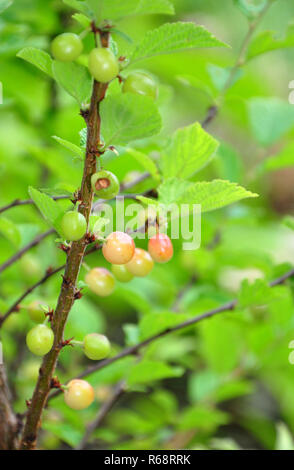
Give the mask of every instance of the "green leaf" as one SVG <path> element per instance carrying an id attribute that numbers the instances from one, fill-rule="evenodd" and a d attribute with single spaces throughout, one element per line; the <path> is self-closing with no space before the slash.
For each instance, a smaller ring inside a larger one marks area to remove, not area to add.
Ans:
<path id="1" fill-rule="evenodd" d="M 202 213 L 220 208 L 246 198 L 259 196 L 234 183 L 224 180 L 214 180 L 210 182 L 203 182 L 191 183 L 186 181 L 182 181 L 175 178 L 167 179 L 158 189 L 159 197 L 159 202 L 168 205 L 175 202 L 181 204 L 189 204 L 192 209 L 193 204 L 201 204 L 201 211 Z"/>
<path id="2" fill-rule="evenodd" d="M 12 5 L 13 1 L 11 0 L 0 0 L 0 13 L 1 13 L 5 10 L 10 6 Z"/>
<path id="3" fill-rule="evenodd" d="M 29 187 L 29 194 L 47 222 L 51 224 L 62 237 L 62 234 L 60 226 L 60 222 L 62 217 L 64 213 L 63 211 L 56 201 L 55 202 L 52 198 L 32 187 Z"/>
<path id="4" fill-rule="evenodd" d="M 143 39 L 135 49 L 131 57 L 130 62 L 133 63 L 155 56 L 172 53 L 189 49 L 212 47 L 227 47 L 227 45 L 217 39 L 203 27 L 190 22 L 179 22 L 175 23 L 167 23 L 154 30 L 148 31 Z"/>
<path id="5" fill-rule="evenodd" d="M 268 302 L 272 297 L 272 291 L 268 284 L 267 284 L 265 280 L 261 279 L 256 279 L 253 283 L 246 280 L 242 281 L 241 290 L 239 296 L 239 303 L 241 308 L 252 306 L 262 306 L 268 303 Z"/>
<path id="6" fill-rule="evenodd" d="M 18 52 L 17 57 L 21 58 L 32 64 L 51 77 L 53 77 L 52 66 L 53 62 L 49 54 L 39 49 L 32 47 L 27 47 Z"/>
<path id="7" fill-rule="evenodd" d="M 140 332 L 140 339 L 144 340 L 152 336 L 162 332 L 177 325 L 190 318 L 186 315 L 169 312 L 159 312 L 157 313 L 152 313 L 145 315 L 142 319 L 139 324 Z"/>
<path id="8" fill-rule="evenodd" d="M 183 179 L 192 177 L 194 174 L 208 164 L 213 157 L 218 147 L 218 142 L 203 129 L 199 123 L 196 123 L 181 129 L 178 129 L 173 136 L 172 141 L 165 154 L 164 152 L 161 162 L 162 164 L 162 170 L 164 178 L 173 177 L 177 176 L 179 178 Z"/>
<path id="9" fill-rule="evenodd" d="M 146 360 L 145 359 L 132 367 L 128 376 L 127 383 L 130 385 L 149 383 L 153 381 L 160 380 L 171 377 L 180 377 L 184 372 L 182 368 L 178 367 L 172 367 L 165 363 L 156 361 Z"/>
<path id="10" fill-rule="evenodd" d="M 275 450 L 281 451 L 284 450 L 294 450 L 294 440 L 292 435 L 290 431 L 285 424 L 281 422 L 277 424 L 277 434 L 275 446 Z"/>
<path id="11" fill-rule="evenodd" d="M 75 448 L 83 437 L 83 432 L 75 428 L 69 424 L 63 422 L 62 424 L 52 421 L 45 421 L 43 424 L 43 428 L 53 434 L 73 448 Z"/>
<path id="12" fill-rule="evenodd" d="M 119 144 L 121 145 L 159 133 L 161 126 L 161 118 L 156 106 L 153 101 L 149 98 L 128 93 L 109 96 L 101 103 L 101 114 L 102 124 L 101 129 L 105 142 L 106 146 Z"/>
<path id="13" fill-rule="evenodd" d="M 84 160 L 84 150 L 79 147 L 71 142 L 68 141 L 57 136 L 53 136 L 51 137 L 64 147 L 68 149 L 82 160 Z"/>
<path id="14" fill-rule="evenodd" d="M 283 219 L 283 223 L 289 228 L 293 230 L 294 230 L 294 217 L 292 216 L 287 216 Z"/>
<path id="15" fill-rule="evenodd" d="M 181 416 L 181 418 L 178 422 L 178 429 L 182 430 L 186 430 L 193 429 L 200 430 L 208 432 L 212 432 L 218 428 L 221 425 L 227 424 L 229 421 L 229 415 L 226 413 L 219 410 L 200 405 L 194 407 L 188 408 Z"/>
<path id="16" fill-rule="evenodd" d="M 63 0 L 63 2 L 74 9 L 79 11 L 83 13 L 88 16 L 90 16 L 90 10 L 88 7 L 86 2 L 85 1 L 73 0 Z M 97 4 L 97 0 L 95 0 L 96 2 Z"/>
<path id="17" fill-rule="evenodd" d="M 272 51 L 280 49 L 290 48 L 294 47 L 294 24 L 290 24 L 287 30 L 284 38 L 278 38 L 275 31 L 263 31 L 253 39 L 249 47 L 247 56 L 247 60 L 254 58 L 262 54 Z"/>
<path id="18" fill-rule="evenodd" d="M 19 247 L 21 242 L 21 234 L 17 226 L 10 220 L 6 218 L 2 217 L 0 219 L 0 233 L 11 243 L 16 247 Z"/>
<path id="19" fill-rule="evenodd" d="M 234 0 L 235 3 L 239 8 L 242 12 L 244 14 L 249 18 L 253 18 L 260 14 L 266 6 L 268 2 L 268 0 Z"/>
<path id="20" fill-rule="evenodd" d="M 152 175 L 154 179 L 159 180 L 160 178 L 159 172 L 157 167 L 153 160 L 147 155 L 142 152 L 136 150 L 128 147 L 125 151 L 132 157 L 146 170 Z"/>
<path id="21" fill-rule="evenodd" d="M 256 140 L 262 145 L 267 146 L 273 144 L 294 127 L 294 107 L 289 104 L 288 103 L 277 98 L 254 98 L 249 101 L 248 107 L 249 113 L 249 119 L 252 132 Z"/>
<path id="22" fill-rule="evenodd" d="M 229 79 L 230 81 L 230 86 L 233 86 L 239 79 L 243 74 L 243 70 L 239 68 L 234 75 L 232 82 L 230 79 L 232 68 L 228 67 L 226 68 L 222 67 L 212 64 L 208 64 L 207 69 L 213 84 L 218 91 L 222 91 L 228 83 Z"/>
<path id="23" fill-rule="evenodd" d="M 113 0 L 109 1 L 101 0 L 100 1 L 94 0 L 86 0 L 86 2 L 93 13 L 94 17 L 98 23 L 106 19 L 117 21 L 125 17 L 130 16 L 149 14 L 163 14 L 170 15 L 174 14 L 174 8 L 170 1 L 166 0 Z"/>
<path id="24" fill-rule="evenodd" d="M 282 150 L 278 154 L 269 157 L 262 162 L 261 167 L 264 171 L 269 171 L 267 172 L 275 171 L 280 169 L 289 167 L 294 166 L 294 144 L 290 143 Z"/>
<path id="25" fill-rule="evenodd" d="M 70 63 L 53 61 L 53 71 L 54 77 L 58 84 L 66 90 L 76 100 L 82 109 L 89 101 L 91 95 L 92 87 L 92 80 L 86 68 L 80 65 L 75 63 Z"/>
<path id="26" fill-rule="evenodd" d="M 88 29 L 90 26 L 91 22 L 89 18 L 85 15 L 81 13 L 76 13 L 72 15 L 73 20 L 74 19 L 82 26 L 86 29 Z"/>

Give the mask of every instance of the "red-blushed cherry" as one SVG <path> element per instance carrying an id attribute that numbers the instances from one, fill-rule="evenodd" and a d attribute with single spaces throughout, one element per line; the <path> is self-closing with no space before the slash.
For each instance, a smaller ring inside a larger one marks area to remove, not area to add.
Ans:
<path id="1" fill-rule="evenodd" d="M 105 268 L 101 267 L 97 267 L 90 270 L 86 275 L 85 279 L 86 283 L 93 292 L 99 296 L 104 297 L 111 295 L 114 290 L 115 286 L 115 280 L 113 275 Z"/>
<path id="2" fill-rule="evenodd" d="M 150 238 L 148 245 L 148 250 L 153 260 L 158 263 L 165 263 L 169 261 L 173 256 L 173 246 L 171 241 L 168 235 L 159 233 Z"/>
<path id="3" fill-rule="evenodd" d="M 112 264 L 116 264 L 119 265 L 128 263 L 132 258 L 134 254 L 135 249 L 135 245 L 133 239 L 127 234 L 123 232 L 117 231 L 112 233 L 107 237 L 106 241 L 103 246 L 102 251 L 105 259 Z"/>
<path id="4" fill-rule="evenodd" d="M 65 391 L 64 392 L 64 399 L 66 404 L 71 408 L 75 410 L 80 410 L 84 409 L 88 407 L 93 403 L 94 399 L 94 389 L 89 383 L 84 380 L 78 379 L 74 379 L 69 382 Z"/>
<path id="5" fill-rule="evenodd" d="M 133 275 L 137 277 L 144 277 L 148 275 L 151 271 L 153 269 L 154 263 L 149 253 L 146 251 L 140 248 L 136 248 L 135 251 L 134 255 L 132 258 L 126 265 L 127 270 Z"/>

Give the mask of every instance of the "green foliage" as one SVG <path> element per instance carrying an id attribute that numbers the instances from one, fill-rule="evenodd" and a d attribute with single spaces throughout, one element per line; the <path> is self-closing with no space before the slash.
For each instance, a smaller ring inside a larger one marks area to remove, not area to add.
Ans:
<path id="1" fill-rule="evenodd" d="M 193 125 L 177 130 L 173 136 L 170 145 L 162 157 L 161 163 L 164 178 L 175 177 L 181 178 L 183 179 L 192 177 L 194 174 L 208 164 L 213 157 L 217 149 L 218 145 L 217 141 L 206 132 L 204 131 L 199 123 L 192 124 Z"/>
<path id="2" fill-rule="evenodd" d="M 294 127 L 294 110 L 291 105 L 277 98 L 252 98 L 248 103 L 250 125 L 254 136 L 258 143 L 265 146 L 271 145 L 279 139 L 292 128 Z"/>
<path id="3" fill-rule="evenodd" d="M 157 29 L 152 30 L 146 33 L 147 34 L 135 49 L 130 59 L 131 63 L 135 63 L 148 58 L 160 55 L 169 54 L 188 49 L 212 47 L 226 47 L 226 44 L 217 39 L 202 26 L 198 26 L 192 23 L 186 23 L 179 22 L 175 23 L 167 23 Z"/>
<path id="4" fill-rule="evenodd" d="M 161 119 L 156 107 L 151 99 L 141 96 L 136 96 L 129 94 L 124 94 L 109 96 L 101 103 L 101 112 L 102 126 L 101 130 L 104 140 L 105 146 L 119 144 L 123 145 L 135 140 L 141 139 L 159 133 L 161 126 Z"/>
<path id="5" fill-rule="evenodd" d="M 178 367 L 172 367 L 165 363 L 161 363 L 157 361 L 152 361 L 145 359 L 144 360 L 133 366 L 128 375 L 128 380 L 127 378 L 128 385 L 133 386 L 137 384 L 146 384 L 151 382 L 168 378 L 173 377 L 180 377 L 184 372 L 182 368 Z"/>
<path id="6" fill-rule="evenodd" d="M 290 24 L 285 34 L 285 38 L 277 38 L 275 31 L 264 31 L 259 34 L 252 42 L 250 46 L 248 51 L 247 58 L 249 60 L 267 52 L 274 51 L 274 50 L 290 48 L 294 46 L 294 25 Z"/>
<path id="7" fill-rule="evenodd" d="M 29 194 L 45 219 L 48 223 L 52 225 L 60 235 L 62 235 L 60 225 L 61 219 L 64 213 L 62 209 L 57 202 L 52 199 L 52 198 L 32 187 L 29 187 Z"/>
<path id="8" fill-rule="evenodd" d="M 92 81 L 87 71 L 83 66 L 73 63 L 68 63 L 53 61 L 53 73 L 54 77 L 58 84 L 68 92 L 72 97 L 76 99 L 82 110 L 88 102 L 91 95 L 91 91 Z"/>
<path id="9" fill-rule="evenodd" d="M 177 178 L 169 178 L 159 188 L 160 202 L 167 205 L 173 203 L 188 204 L 192 210 L 193 204 L 201 204 L 201 209 L 202 213 L 220 208 L 246 198 L 257 197 L 257 194 L 253 193 L 234 183 L 222 180 L 216 180 L 209 182 L 202 182 L 192 183 L 185 181 L 178 180 Z"/>
<path id="10" fill-rule="evenodd" d="M 27 47 L 18 52 L 17 57 L 21 58 L 32 64 L 48 75 L 52 77 L 53 77 L 52 66 L 53 61 L 52 60 L 50 56 L 50 55 L 43 51 L 33 47 Z"/>
<path id="11" fill-rule="evenodd" d="M 163 14 L 170 15 L 174 14 L 174 9 L 172 4 L 167 0 L 125 0 L 123 3 L 119 0 L 113 0 L 109 2 L 102 0 L 98 2 L 95 0 L 85 0 L 90 9 L 94 19 L 99 23 L 106 18 L 114 21 L 118 21 L 125 17 L 137 15 L 152 14 Z"/>
<path id="12" fill-rule="evenodd" d="M 5 10 L 12 4 L 12 0 L 0 0 L 0 13 L 1 13 Z"/>

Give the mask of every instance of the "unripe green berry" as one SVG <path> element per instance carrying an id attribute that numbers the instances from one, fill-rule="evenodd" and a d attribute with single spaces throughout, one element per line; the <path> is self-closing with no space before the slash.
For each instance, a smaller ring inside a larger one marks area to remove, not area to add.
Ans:
<path id="1" fill-rule="evenodd" d="M 75 410 L 81 410 L 86 408 L 91 405 L 94 400 L 94 390 L 92 386 L 87 382 L 83 380 L 78 379 L 74 379 L 68 383 L 67 388 L 64 393 L 65 403 L 71 408 Z"/>
<path id="2" fill-rule="evenodd" d="M 36 301 L 32 301 L 27 307 L 30 319 L 36 323 L 43 323 L 46 317 L 45 313 L 42 307 L 41 308 L 42 303 L 41 301 L 35 300 Z"/>
<path id="3" fill-rule="evenodd" d="M 66 240 L 72 241 L 76 241 L 81 239 L 85 235 L 87 228 L 87 223 L 85 217 L 81 213 L 74 211 L 70 211 L 65 213 L 61 221 L 61 228 L 63 235 Z"/>
<path id="4" fill-rule="evenodd" d="M 145 73 L 139 72 L 134 72 L 129 75 L 124 82 L 123 87 L 123 91 L 124 93 L 128 92 L 141 95 L 150 97 L 155 100 L 157 96 L 157 86 L 153 79 Z"/>
<path id="5" fill-rule="evenodd" d="M 53 55 L 56 60 L 64 62 L 69 62 L 73 61 L 79 57 L 82 52 L 83 48 L 83 44 L 79 36 L 73 33 L 64 33 L 54 38 L 51 44 L 51 50 Z"/>
<path id="6" fill-rule="evenodd" d="M 99 198 L 106 199 L 112 199 L 118 194 L 120 187 L 119 181 L 116 176 L 111 172 L 106 170 L 102 170 L 92 175 L 91 180 L 92 189 Z"/>
<path id="7" fill-rule="evenodd" d="M 110 342 L 107 337 L 101 334 L 93 333 L 85 336 L 83 343 L 85 355 L 92 360 L 100 360 L 105 358 L 109 355 L 111 348 Z"/>
<path id="8" fill-rule="evenodd" d="M 90 289 L 96 294 L 103 297 L 111 295 L 115 287 L 115 281 L 114 277 L 107 269 L 98 267 L 90 270 L 86 275 L 85 280 Z"/>
<path id="9" fill-rule="evenodd" d="M 125 283 L 130 281 L 132 280 L 134 276 L 127 270 L 126 265 L 119 265 L 113 264 L 111 268 L 112 272 L 118 281 Z"/>
<path id="10" fill-rule="evenodd" d="M 40 324 L 31 329 L 28 333 L 26 338 L 26 342 L 29 349 L 32 353 L 38 356 L 43 356 L 48 353 L 51 349 L 53 345 L 54 339 L 54 334 L 51 328 L 43 324 Z"/>
<path id="11" fill-rule="evenodd" d="M 119 67 L 118 62 L 115 56 L 111 50 L 107 48 L 96 48 L 91 51 L 89 56 L 89 60 L 88 65 L 90 73 L 94 77 L 96 81 L 103 83 L 107 83 L 114 79 L 118 75 L 119 71 Z"/>
<path id="12" fill-rule="evenodd" d="M 143 249 L 137 248 L 136 247 L 135 252 L 133 257 L 126 265 L 127 270 L 133 275 L 139 277 L 144 277 L 148 275 L 151 271 L 153 269 L 154 263 L 149 253 Z"/>

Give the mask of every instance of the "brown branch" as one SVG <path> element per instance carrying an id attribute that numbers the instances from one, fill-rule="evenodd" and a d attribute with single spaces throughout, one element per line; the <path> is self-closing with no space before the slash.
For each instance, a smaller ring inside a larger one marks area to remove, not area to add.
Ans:
<path id="1" fill-rule="evenodd" d="M 264 16 L 267 12 L 271 5 L 271 2 L 268 2 L 263 9 L 259 14 L 254 21 L 252 21 L 249 25 L 248 31 L 243 40 L 236 60 L 233 66 L 221 92 L 218 98 L 218 103 L 213 105 L 208 108 L 207 113 L 202 123 L 203 128 L 207 127 L 215 118 L 218 114 L 220 108 L 225 95 L 228 90 L 232 85 L 235 79 L 236 75 L 238 71 L 245 63 L 246 56 L 251 39 Z"/>
<path id="2" fill-rule="evenodd" d="M 0 450 L 16 450 L 18 447 L 19 423 L 17 417 L 14 413 L 11 407 L 11 400 L 10 391 L 8 390 L 7 381 L 4 365 L 0 363 Z"/>
<path id="3" fill-rule="evenodd" d="M 96 418 L 88 425 L 85 433 L 82 439 L 76 448 L 78 450 L 83 450 L 86 446 L 89 438 L 94 431 L 102 424 L 105 419 L 107 415 L 112 409 L 117 402 L 125 392 L 126 382 L 121 380 L 114 389 L 114 390 L 109 400 L 108 400 L 102 405 Z"/>
<path id="4" fill-rule="evenodd" d="M 215 316 L 221 313 L 235 310 L 238 304 L 238 300 L 235 299 L 221 306 L 215 308 L 179 324 L 172 328 L 167 329 L 157 334 L 152 336 L 137 344 L 124 349 L 115 356 L 100 362 L 88 368 L 76 377 L 74 378 L 83 378 L 110 365 L 123 358 L 132 355 L 136 355 L 141 349 L 154 341 L 167 335 L 194 325 L 204 320 Z M 294 269 L 293 269 L 269 283 L 269 287 L 274 287 L 283 283 L 290 278 L 294 276 Z M 49 400 L 59 395 L 60 391 L 58 391 L 50 395 Z"/>
<path id="5" fill-rule="evenodd" d="M 69 253 L 67 259 L 61 290 L 52 323 L 52 327 L 54 334 L 54 343 L 52 349 L 44 358 L 41 366 L 38 380 L 28 411 L 21 443 L 21 449 L 26 450 L 30 450 L 35 449 L 36 445 L 38 429 L 40 425 L 42 413 L 47 400 L 51 385 L 51 381 L 57 362 L 63 340 L 64 328 L 70 311 L 75 299 L 76 284 L 80 269 L 87 245 L 87 238 L 85 235 L 80 241 L 73 242 Z M 104 97 L 107 85 L 101 84 L 94 81 L 90 107 L 86 122 L 87 122 L 87 143 L 83 177 L 81 186 L 79 211 L 83 214 L 88 224 L 91 212 L 93 199 L 93 191 L 91 187 L 91 177 L 96 170 L 96 155 L 99 154 L 100 132 L 100 126 L 99 103 Z M 108 45 L 109 33 L 101 33 L 101 40 L 104 47 Z"/>
<path id="6" fill-rule="evenodd" d="M 10 266 L 15 262 L 17 261 L 26 253 L 32 248 L 36 246 L 47 237 L 55 232 L 54 229 L 50 229 L 45 232 L 39 235 L 33 240 L 5 262 L 0 266 L 0 273 L 2 272 Z"/>
<path id="7" fill-rule="evenodd" d="M 34 204 L 34 202 L 32 199 L 28 199 L 24 200 L 17 199 L 12 202 L 0 208 L 0 214 L 14 207 L 26 205 Z M 58 196 L 53 196 L 52 199 L 55 200 L 59 200 L 68 199 L 72 196 L 66 195 L 62 195 Z"/>

